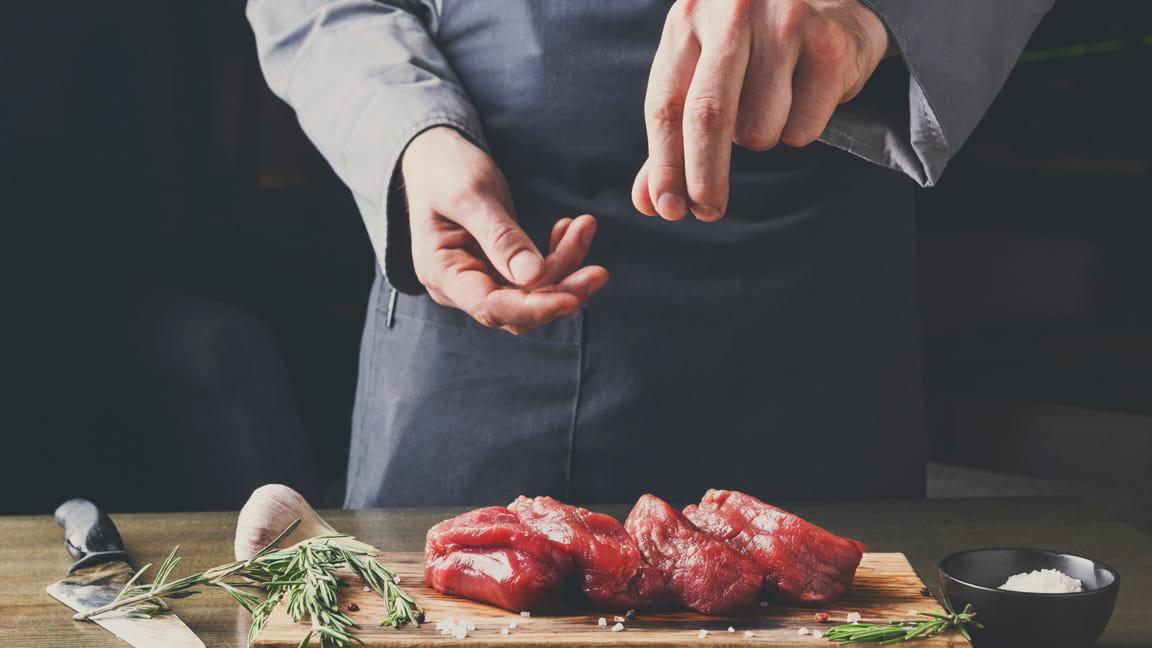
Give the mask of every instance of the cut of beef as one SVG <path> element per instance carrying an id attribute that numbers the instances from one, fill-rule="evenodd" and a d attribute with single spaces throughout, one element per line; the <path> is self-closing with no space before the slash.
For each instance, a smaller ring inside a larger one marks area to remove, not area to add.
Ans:
<path id="1" fill-rule="evenodd" d="M 801 518 L 740 492 L 713 489 L 706 493 L 700 504 L 686 507 L 683 513 L 701 529 L 719 538 L 756 562 L 764 574 L 765 593 L 784 601 L 806 603 L 822 603 L 838 599 L 848 590 L 863 554 L 863 545 L 858 541 L 836 535 Z"/>
<path id="2" fill-rule="evenodd" d="M 513 611 L 541 610 L 555 607 L 560 601 L 566 579 L 572 571 L 572 562 L 566 551 L 543 534 L 522 524 L 510 509 L 503 507 L 489 507 L 475 510 L 437 524 L 427 533 L 425 553 L 425 582 L 438 591 L 492 604 Z"/>
<path id="3" fill-rule="evenodd" d="M 567 550 L 582 575 L 582 589 L 598 607 L 611 610 L 652 609 L 668 603 L 669 595 L 663 575 L 645 561 L 636 543 L 621 523 L 611 516 L 562 503 L 550 497 L 529 498 L 521 496 L 511 506 L 523 524 L 545 535 Z"/>
<path id="4" fill-rule="evenodd" d="M 682 605 L 706 614 L 735 614 L 748 609 L 754 604 L 762 582 L 761 572 L 755 563 L 720 540 L 701 531 L 681 513 L 662 500 L 651 495 L 644 495 L 639 499 L 626 520 L 625 527 L 636 541 L 645 559 L 665 576 L 673 597 Z"/>

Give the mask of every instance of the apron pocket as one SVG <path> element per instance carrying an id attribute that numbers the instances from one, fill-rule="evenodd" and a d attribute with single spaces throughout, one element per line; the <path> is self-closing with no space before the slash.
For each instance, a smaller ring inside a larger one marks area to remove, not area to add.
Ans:
<path id="1" fill-rule="evenodd" d="M 361 361 L 362 370 L 374 375 L 359 377 L 366 388 L 359 393 L 349 472 L 348 507 L 505 504 L 519 494 L 567 496 L 574 418 L 580 384 L 582 315 L 581 311 L 520 337 L 481 326 L 461 311 L 438 306 L 428 296 L 395 295 L 385 281 L 378 279 L 373 328 L 361 352 L 374 355 Z"/>

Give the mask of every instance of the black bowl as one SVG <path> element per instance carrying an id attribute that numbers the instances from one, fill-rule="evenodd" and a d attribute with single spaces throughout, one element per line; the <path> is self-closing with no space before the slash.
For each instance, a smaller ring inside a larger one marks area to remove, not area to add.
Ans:
<path id="1" fill-rule="evenodd" d="M 970 603 L 984 629 L 972 631 L 974 647 L 979 648 L 1021 648 L 1031 646 L 1050 648 L 1086 648 L 1093 645 L 1110 619 L 1119 589 L 1119 573 L 1101 562 L 1074 555 L 1035 549 L 1007 548 L 988 548 L 959 552 L 946 557 L 939 565 L 941 585 L 957 611 Z M 1025 593 L 997 589 L 1012 575 L 1042 569 L 1055 569 L 1082 581 L 1084 592 L 1055 594 Z"/>

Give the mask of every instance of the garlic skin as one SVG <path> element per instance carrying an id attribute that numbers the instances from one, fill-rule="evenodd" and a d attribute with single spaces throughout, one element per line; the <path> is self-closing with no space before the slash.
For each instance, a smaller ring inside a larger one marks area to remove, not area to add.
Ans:
<path id="1" fill-rule="evenodd" d="M 286 548 L 313 537 L 338 533 L 312 507 L 303 496 L 290 487 L 280 484 L 268 484 L 255 489 L 239 513 L 234 542 L 234 552 L 237 560 L 245 560 L 270 543 L 297 518 L 301 519 L 300 525 L 279 544 L 278 548 Z"/>

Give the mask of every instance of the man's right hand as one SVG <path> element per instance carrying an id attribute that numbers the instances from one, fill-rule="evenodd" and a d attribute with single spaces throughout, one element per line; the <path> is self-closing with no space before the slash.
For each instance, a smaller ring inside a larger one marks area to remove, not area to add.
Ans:
<path id="1" fill-rule="evenodd" d="M 454 129 L 439 126 L 421 133 L 407 146 L 401 165 L 409 211 L 412 251 L 416 275 L 436 303 L 463 310 L 484 326 L 500 328 L 518 335 L 578 310 L 585 300 L 608 281 L 607 270 L 599 266 L 582 266 L 597 228 L 592 215 L 560 219 L 552 229 L 549 254 L 546 259 L 516 221 L 507 182 L 491 158 Z"/>

